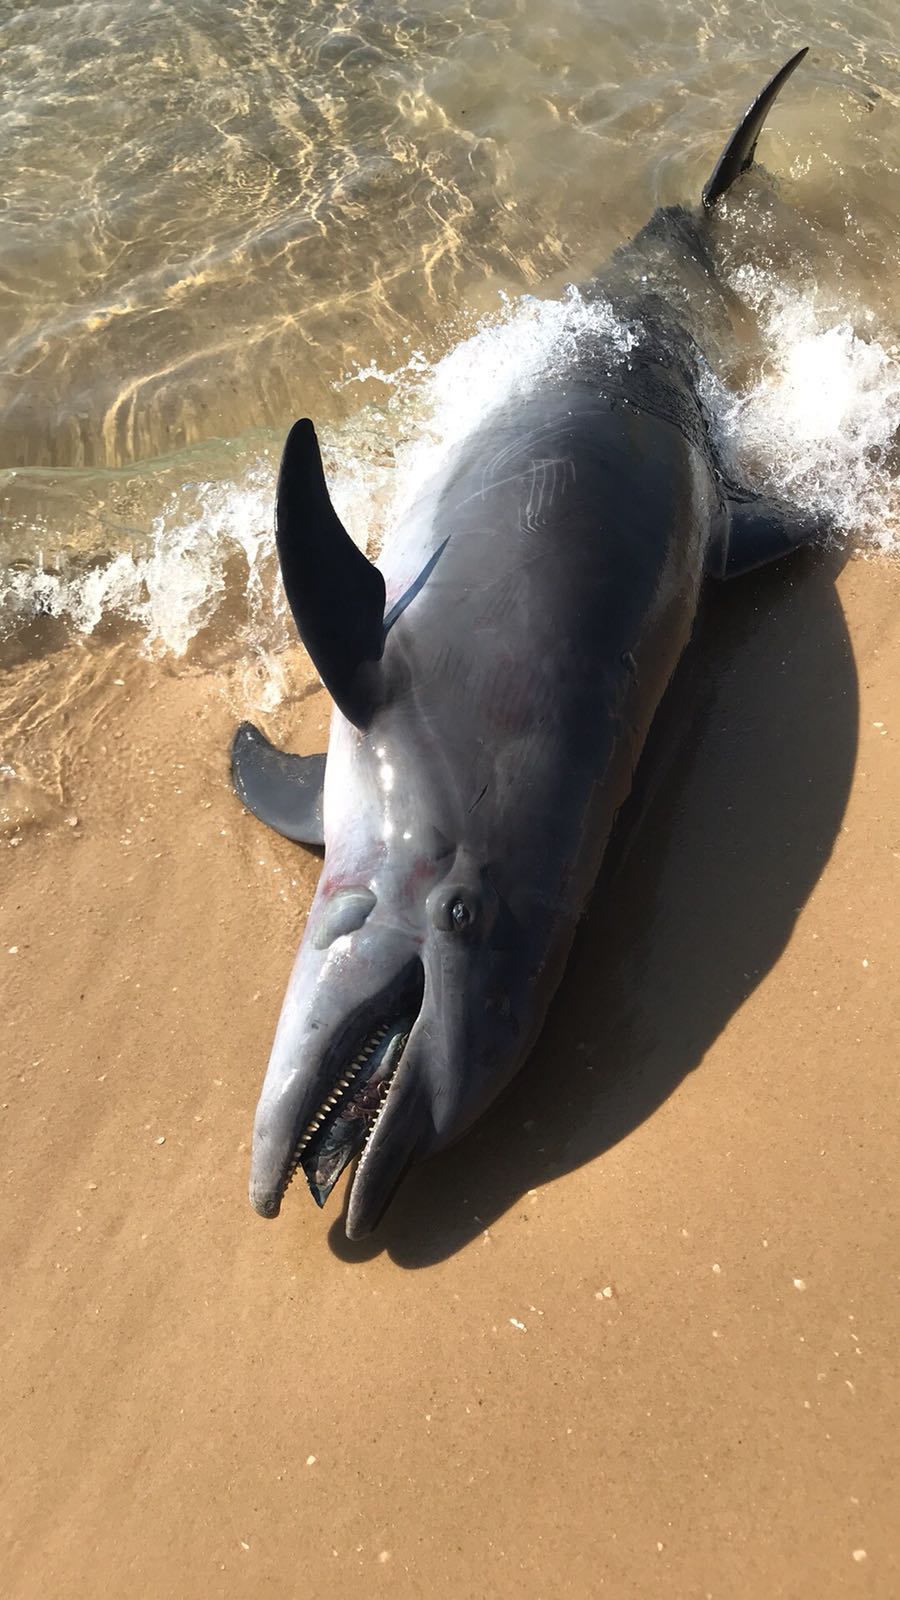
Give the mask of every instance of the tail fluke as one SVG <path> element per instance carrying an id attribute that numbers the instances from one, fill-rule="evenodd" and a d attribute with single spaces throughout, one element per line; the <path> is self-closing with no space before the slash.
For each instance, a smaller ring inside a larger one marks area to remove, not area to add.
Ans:
<path id="1" fill-rule="evenodd" d="M 808 52 L 808 46 L 800 50 L 777 72 L 750 106 L 725 147 L 703 192 L 702 199 L 704 208 L 710 210 L 726 192 L 739 175 L 750 167 L 754 159 L 756 145 L 767 115 L 781 88 Z"/>

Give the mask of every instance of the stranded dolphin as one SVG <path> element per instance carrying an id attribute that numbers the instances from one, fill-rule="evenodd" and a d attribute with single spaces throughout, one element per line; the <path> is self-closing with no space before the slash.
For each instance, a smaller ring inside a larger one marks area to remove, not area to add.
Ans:
<path id="1" fill-rule="evenodd" d="M 259 1213 L 273 1218 L 299 1165 L 321 1205 L 349 1160 L 360 1154 L 346 1217 L 351 1239 L 372 1230 L 409 1165 L 459 1137 L 524 1063 L 545 1018 L 656 708 L 690 636 L 704 577 L 731 578 L 785 554 L 818 533 L 814 522 L 726 480 L 699 391 L 699 350 L 659 283 L 667 256 L 699 274 L 714 295 L 707 215 L 751 161 L 766 113 L 805 50 L 784 65 L 747 112 L 716 165 L 697 215 L 678 207 L 661 211 L 582 294 L 608 303 L 632 330 L 628 349 L 604 336 L 602 320 L 579 331 L 567 358 L 499 407 L 466 438 L 385 544 L 381 573 L 353 543 L 332 508 L 312 423 L 296 422 L 286 442 L 277 489 L 276 536 L 285 589 L 301 637 L 335 703 L 327 759 L 281 754 L 249 723 L 237 730 L 232 755 L 236 791 L 255 815 L 292 839 L 325 846 L 324 867 L 282 1010 L 255 1122 L 249 1197 Z"/>

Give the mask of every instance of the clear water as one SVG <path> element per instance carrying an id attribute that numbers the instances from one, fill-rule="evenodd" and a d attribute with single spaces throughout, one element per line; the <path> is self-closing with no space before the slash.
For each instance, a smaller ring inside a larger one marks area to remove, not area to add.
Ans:
<path id="1" fill-rule="evenodd" d="M 742 475 L 829 511 L 848 546 L 889 556 L 900 548 L 900 282 L 897 278 L 900 148 L 900 51 L 893 3 L 798 8 L 790 25 L 774 4 L 745 8 L 509 0 L 407 5 L 227 0 L 0 5 L 3 230 L 0 234 L 0 628 L 8 654 L 37 653 L 65 636 L 126 628 L 136 647 L 173 658 L 274 657 L 289 635 L 271 545 L 273 479 L 284 431 L 298 414 L 317 419 L 338 506 L 360 543 L 378 545 L 412 482 L 505 391 L 556 358 L 573 316 L 596 317 L 565 286 L 584 279 L 662 203 L 695 200 L 736 117 L 775 67 L 803 42 L 812 48 L 773 115 L 759 152 L 767 169 L 747 182 L 716 225 L 717 252 L 736 301 L 733 338 L 710 347 L 710 384 L 729 451 Z"/>

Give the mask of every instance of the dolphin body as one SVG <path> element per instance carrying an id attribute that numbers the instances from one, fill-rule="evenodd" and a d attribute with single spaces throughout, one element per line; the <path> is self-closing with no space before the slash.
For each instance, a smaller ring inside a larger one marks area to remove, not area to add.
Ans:
<path id="1" fill-rule="evenodd" d="M 312 423 L 296 422 L 285 445 L 277 490 L 276 537 L 286 593 L 301 636 L 335 704 L 327 757 L 283 755 L 247 722 L 236 733 L 231 761 L 237 793 L 257 816 L 292 839 L 325 847 L 324 867 L 286 995 L 255 1120 L 249 1197 L 259 1214 L 273 1218 L 299 1165 L 321 1205 L 349 1160 L 360 1154 L 348 1204 L 346 1234 L 358 1239 L 374 1228 L 409 1165 L 462 1135 L 522 1065 L 544 1022 L 655 711 L 690 636 L 704 578 L 731 578 L 781 556 L 820 532 L 813 521 L 725 480 L 698 388 L 698 348 L 658 286 L 668 258 L 716 287 L 706 241 L 707 213 L 751 162 L 766 112 L 805 50 L 788 61 L 749 109 L 720 157 L 698 212 L 662 210 L 582 293 L 608 302 L 634 332 L 630 349 L 583 328 L 566 359 L 477 425 L 385 544 L 382 574 L 353 543 L 332 509 Z"/>

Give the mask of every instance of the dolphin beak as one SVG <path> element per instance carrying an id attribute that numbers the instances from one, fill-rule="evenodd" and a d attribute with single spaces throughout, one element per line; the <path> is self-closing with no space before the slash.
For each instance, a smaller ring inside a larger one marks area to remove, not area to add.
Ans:
<path id="1" fill-rule="evenodd" d="M 373 992 L 349 1018 L 343 1017 L 327 1030 L 305 1029 L 297 1041 L 293 1006 L 286 1005 L 255 1120 L 249 1188 L 250 1205 L 264 1218 L 278 1216 L 285 1191 L 298 1171 L 302 1171 L 317 1205 L 322 1206 L 347 1165 L 364 1149 L 393 1097 L 394 1080 L 404 1063 L 405 1047 L 420 1012 L 423 989 L 422 963 L 416 957 L 387 985 Z"/>
<path id="2" fill-rule="evenodd" d="M 280 1186 L 275 1186 L 264 1178 L 260 1180 L 252 1175 L 249 1186 L 249 1196 L 252 1207 L 262 1217 L 269 1219 L 275 1219 L 280 1213 L 283 1194 Z"/>

